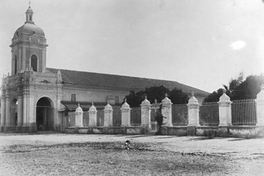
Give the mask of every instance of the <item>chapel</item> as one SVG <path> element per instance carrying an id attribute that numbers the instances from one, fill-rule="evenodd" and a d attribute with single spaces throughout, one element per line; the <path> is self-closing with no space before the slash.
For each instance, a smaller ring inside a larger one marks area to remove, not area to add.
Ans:
<path id="1" fill-rule="evenodd" d="M 113 105 L 120 105 L 125 97 L 132 90 L 136 91 L 143 90 L 148 87 L 157 86 L 164 86 L 170 89 L 176 88 L 181 89 L 190 96 L 193 91 L 197 99 L 201 102 L 208 94 L 207 92 L 173 81 L 124 76 L 71 70 L 50 68 L 46 67 L 46 54 L 48 46 L 44 31 L 33 22 L 33 11 L 30 6 L 26 11 L 26 20 L 24 24 L 16 30 L 13 36 L 11 44 L 11 73 L 3 77 L 1 91 L 2 91 L 1 100 L 1 112 L 0 131 L 32 132 L 43 130 L 61 131 L 62 126 L 62 122 L 68 112 L 77 108 L 79 103 L 84 110 L 93 104 L 100 106 L 109 103 Z"/>

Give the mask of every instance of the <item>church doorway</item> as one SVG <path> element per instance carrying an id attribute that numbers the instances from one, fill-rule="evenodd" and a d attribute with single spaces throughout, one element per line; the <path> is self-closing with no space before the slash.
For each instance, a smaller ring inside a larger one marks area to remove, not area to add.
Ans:
<path id="1" fill-rule="evenodd" d="M 11 101 L 10 108 L 10 122 L 11 126 L 15 126 L 13 127 L 17 126 L 17 112 L 18 114 L 17 109 L 18 103 L 17 99 L 13 99 L 15 100 Z"/>
<path id="2" fill-rule="evenodd" d="M 40 101 L 37 102 L 36 113 L 36 120 L 37 130 L 40 131 L 48 131 L 53 130 L 54 116 L 54 109 L 52 103 L 52 101 L 48 98 L 45 97 L 38 100 Z"/>

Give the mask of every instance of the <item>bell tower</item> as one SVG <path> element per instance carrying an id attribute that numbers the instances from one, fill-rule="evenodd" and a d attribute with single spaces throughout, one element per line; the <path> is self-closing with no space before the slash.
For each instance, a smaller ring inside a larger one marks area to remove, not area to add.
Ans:
<path id="1" fill-rule="evenodd" d="M 51 130 L 53 129 L 60 130 L 60 122 L 58 110 L 60 106 L 60 102 L 62 95 L 62 81 L 60 73 L 52 73 L 46 70 L 46 49 L 47 47 L 45 35 L 42 29 L 36 25 L 33 20 L 33 11 L 30 6 L 27 8 L 25 23 L 15 31 L 13 36 L 11 46 L 10 44 L 12 57 L 11 58 L 11 75 L 3 77 L 1 90 L 2 94 L 0 98 L 1 100 L 1 110 L 0 131 L 34 132 L 38 130 L 47 129 Z"/>
<path id="2" fill-rule="evenodd" d="M 44 32 L 41 28 L 34 24 L 33 19 L 33 11 L 30 6 L 29 6 L 26 12 L 26 22 L 21 27 L 16 30 L 12 39 L 12 44 L 10 45 L 11 49 L 12 56 L 11 61 L 12 62 L 11 75 L 15 75 L 18 73 L 23 73 L 23 72 L 28 70 L 36 72 L 42 72 L 42 73 L 46 71 L 46 48 L 48 45 L 46 44 L 46 40 Z"/>

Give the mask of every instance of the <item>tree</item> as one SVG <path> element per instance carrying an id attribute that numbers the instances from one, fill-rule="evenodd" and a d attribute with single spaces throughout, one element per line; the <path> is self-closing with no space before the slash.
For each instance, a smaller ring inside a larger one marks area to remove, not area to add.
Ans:
<path id="1" fill-rule="evenodd" d="M 170 90 L 163 86 L 156 86 L 154 87 L 146 88 L 145 91 L 145 93 L 148 99 L 151 103 L 154 103 L 155 99 L 159 102 L 160 102 L 165 98 L 165 94 L 169 94 L 168 95 L 170 94 Z"/>
<path id="2" fill-rule="evenodd" d="M 264 85 L 264 75 L 255 76 L 251 75 L 252 76 L 248 76 L 245 81 L 240 84 L 240 85 L 236 87 L 231 96 L 231 100 L 252 99 L 255 99 L 258 93 L 260 92 L 261 88 L 260 88 L 263 83 Z"/>
<path id="3" fill-rule="evenodd" d="M 223 85 L 226 91 L 226 94 L 231 97 L 233 96 L 234 92 L 234 91 L 243 81 L 244 77 L 242 72 L 241 72 L 238 77 L 239 78 L 235 79 L 232 78 L 229 83 L 229 86 Z"/>
<path id="4" fill-rule="evenodd" d="M 126 96 L 127 102 L 131 107 L 139 107 L 141 103 L 145 98 L 146 95 L 148 99 L 151 103 L 154 103 L 155 99 L 159 102 L 160 102 L 164 99 L 166 94 L 168 95 L 168 96 L 172 101 L 172 103 L 177 104 L 186 104 L 188 101 L 189 97 L 181 90 L 176 88 L 171 91 L 167 88 L 163 86 L 156 86 L 148 88 L 147 88 L 143 91 L 136 92 L 134 91 L 130 91 L 130 94 Z"/>
<path id="5" fill-rule="evenodd" d="M 225 89 L 220 88 L 216 91 L 215 91 L 207 96 L 203 101 L 204 102 L 218 102 L 221 95 L 223 94 L 224 90 Z"/>
<path id="6" fill-rule="evenodd" d="M 248 76 L 243 82 L 243 75 L 241 72 L 239 76 L 237 79 L 231 79 L 231 81 L 229 83 L 229 87 L 228 87 L 224 85 L 225 90 L 227 95 L 229 96 L 231 100 L 253 99 L 255 99 L 257 95 L 260 91 L 261 89 L 260 87 L 263 83 L 264 85 L 264 75 L 258 75 L 260 76 L 254 75 Z M 223 89 L 220 88 L 207 96 L 204 100 L 204 102 L 218 102 L 220 97 L 223 93 Z"/>
<path id="7" fill-rule="evenodd" d="M 130 94 L 126 96 L 127 103 L 132 107 L 139 107 L 141 103 L 144 99 L 146 95 L 145 92 L 146 91 L 141 91 L 137 92 L 133 91 L 130 91 Z"/>
<path id="8" fill-rule="evenodd" d="M 173 104 L 187 104 L 189 99 L 188 95 L 181 91 L 183 90 L 175 88 L 170 92 L 169 98 L 171 99 L 171 100 Z"/>

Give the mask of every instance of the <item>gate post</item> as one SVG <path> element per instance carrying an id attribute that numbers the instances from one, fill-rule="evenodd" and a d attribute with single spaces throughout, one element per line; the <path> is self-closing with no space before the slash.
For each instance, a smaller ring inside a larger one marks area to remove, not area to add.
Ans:
<path id="1" fill-rule="evenodd" d="M 227 96 L 225 92 L 224 92 L 222 96 L 220 98 L 218 103 L 219 105 L 219 126 L 232 126 L 232 118 L 231 109 L 231 105 L 232 101 L 231 103 L 229 96 Z"/>
<path id="2" fill-rule="evenodd" d="M 256 104 L 257 116 L 256 115 L 257 119 L 257 123 L 256 126 L 264 126 L 264 86 L 262 83 L 261 87 L 261 91 L 257 94 L 257 99 L 255 100 Z"/>
<path id="3" fill-rule="evenodd" d="M 108 101 L 108 104 L 105 106 L 104 111 L 104 125 L 105 127 L 109 127 L 113 126 L 113 109 L 111 105 L 110 105 Z"/>
<path id="4" fill-rule="evenodd" d="M 89 126 L 93 127 L 97 126 L 97 110 L 93 103 L 92 104 L 91 108 L 90 106 L 88 113 L 89 111 Z"/>
<path id="5" fill-rule="evenodd" d="M 163 121 L 164 126 L 173 126 L 172 123 L 172 104 L 171 100 L 167 97 L 167 94 L 166 94 L 164 99 L 162 101 L 162 115 L 164 116 L 163 120 L 165 120 L 165 122 Z"/>
<path id="6" fill-rule="evenodd" d="M 151 108 L 150 110 L 151 105 L 149 101 L 148 102 L 147 97 L 145 97 L 145 99 L 141 104 L 141 125 L 142 127 L 146 127 L 148 130 L 151 129 L 151 112 L 150 114 Z"/>
<path id="7" fill-rule="evenodd" d="M 130 120 L 131 118 L 130 114 L 131 116 L 131 110 L 130 106 L 126 101 L 125 99 L 125 103 L 122 105 L 121 110 L 121 126 L 125 127 L 126 126 L 131 126 Z"/>
<path id="8" fill-rule="evenodd" d="M 189 100 L 187 105 L 188 107 L 188 126 L 193 126 L 195 127 L 200 126 L 199 121 L 199 106 L 200 106 L 197 99 L 195 97 L 193 93 L 192 96 Z"/>
<path id="9" fill-rule="evenodd" d="M 83 127 L 83 111 L 81 107 L 80 108 L 80 104 L 79 103 L 77 109 L 76 107 L 75 116 L 75 125 L 78 127 Z"/>

